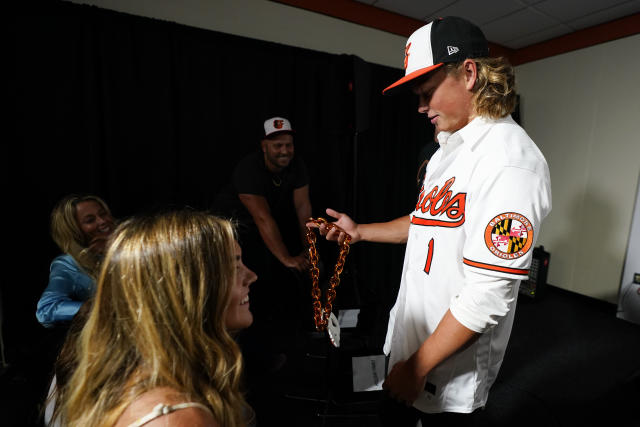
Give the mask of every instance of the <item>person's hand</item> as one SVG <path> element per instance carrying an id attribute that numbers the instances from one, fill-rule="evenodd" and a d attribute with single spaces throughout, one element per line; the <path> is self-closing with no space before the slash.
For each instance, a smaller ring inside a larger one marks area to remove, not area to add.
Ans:
<path id="1" fill-rule="evenodd" d="M 104 253 L 107 241 L 109 237 L 108 235 L 101 234 L 93 237 L 89 243 L 88 249 L 93 253 L 102 254 Z"/>
<path id="2" fill-rule="evenodd" d="M 304 252 L 294 257 L 290 257 L 283 263 L 286 267 L 294 269 L 301 272 L 307 271 L 309 269 L 310 263 L 305 253 Z"/>
<path id="3" fill-rule="evenodd" d="M 343 243 L 347 235 L 351 236 L 351 244 L 355 243 L 361 239 L 360 233 L 358 231 L 358 224 L 353 221 L 348 215 L 336 211 L 329 208 L 326 211 L 327 215 L 337 220 L 332 222 L 344 231 L 339 231 L 335 228 L 328 230 L 327 226 L 323 224 L 319 225 L 313 222 L 308 222 L 306 225 L 313 228 L 318 228 L 321 235 L 326 237 L 327 240 L 336 241 L 340 244 Z"/>
<path id="4" fill-rule="evenodd" d="M 410 406 L 417 399 L 424 388 L 426 383 L 426 376 L 421 376 L 416 373 L 411 357 L 409 360 L 396 363 L 391 370 L 382 385 L 383 389 L 388 391 L 391 398 Z"/>

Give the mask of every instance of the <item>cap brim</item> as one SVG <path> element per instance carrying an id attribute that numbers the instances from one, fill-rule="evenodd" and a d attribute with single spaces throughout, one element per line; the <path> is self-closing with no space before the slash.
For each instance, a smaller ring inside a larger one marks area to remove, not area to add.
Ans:
<path id="1" fill-rule="evenodd" d="M 386 88 L 382 91 L 383 95 L 392 95 L 396 93 L 409 87 L 409 83 L 411 83 L 418 78 L 423 76 L 443 65 L 443 63 L 439 63 L 431 66 L 420 69 L 413 72 L 405 76 Z"/>
<path id="2" fill-rule="evenodd" d="M 272 132 L 269 134 L 264 136 L 263 138 L 267 138 L 267 139 L 278 135 L 281 134 L 292 134 L 292 135 L 296 132 L 293 130 L 279 130 L 277 131 Z"/>

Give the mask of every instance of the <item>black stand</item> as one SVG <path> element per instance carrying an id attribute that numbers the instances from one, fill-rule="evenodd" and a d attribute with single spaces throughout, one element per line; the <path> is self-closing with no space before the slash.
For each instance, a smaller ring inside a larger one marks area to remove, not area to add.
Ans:
<path id="1" fill-rule="evenodd" d="M 319 394 L 311 395 L 303 395 L 288 393 L 284 395 L 286 399 L 310 402 L 318 405 L 314 416 L 318 419 L 318 426 L 346 425 L 351 426 L 374 426 L 378 424 L 378 416 L 376 409 L 377 400 L 348 401 L 347 397 L 351 388 L 350 362 L 348 369 L 344 369 L 343 363 L 346 355 L 351 361 L 349 344 L 353 345 L 355 337 L 350 333 L 343 330 L 341 334 L 341 345 L 348 346 L 336 348 L 332 345 L 326 332 L 311 332 L 309 338 L 317 344 L 317 352 L 307 352 L 304 357 L 322 365 L 322 381 Z"/>

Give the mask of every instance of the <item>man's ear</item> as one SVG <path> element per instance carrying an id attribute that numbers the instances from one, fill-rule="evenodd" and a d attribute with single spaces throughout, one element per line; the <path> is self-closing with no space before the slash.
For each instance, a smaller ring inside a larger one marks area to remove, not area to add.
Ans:
<path id="1" fill-rule="evenodd" d="M 462 66 L 464 74 L 465 84 L 465 88 L 470 91 L 472 90 L 477 80 L 477 65 L 475 61 L 471 59 L 465 59 Z"/>
<path id="2" fill-rule="evenodd" d="M 267 147 L 267 143 L 269 142 L 265 139 L 262 139 L 260 145 L 261 145 L 261 149 L 263 153 L 266 153 Z"/>

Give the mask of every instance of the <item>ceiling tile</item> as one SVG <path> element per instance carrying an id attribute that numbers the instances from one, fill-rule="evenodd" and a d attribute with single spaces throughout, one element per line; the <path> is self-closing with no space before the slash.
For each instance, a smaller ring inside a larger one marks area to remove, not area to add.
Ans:
<path id="1" fill-rule="evenodd" d="M 508 45 L 504 46 L 514 49 L 517 49 L 558 37 L 569 33 L 573 31 L 572 29 L 563 24 L 558 24 L 558 25 L 518 38 L 511 40 Z"/>
<path id="2" fill-rule="evenodd" d="M 577 30 L 586 28 L 608 22 L 620 18 L 632 15 L 640 12 L 640 0 L 635 0 L 633 1 L 626 2 L 617 6 L 576 19 L 568 22 L 568 25 Z"/>
<path id="3" fill-rule="evenodd" d="M 462 16 L 479 25 L 489 41 L 514 49 L 520 48 L 579 30 L 640 12 L 640 0 L 463 0 L 355 0 L 360 3 L 366 4 L 420 20 L 426 23 L 443 16 Z"/>
<path id="4" fill-rule="evenodd" d="M 456 2 L 456 0 L 431 0 L 427 1 L 405 0 L 378 0 L 373 6 L 388 10 L 420 20 L 424 20 L 423 18 L 439 13 L 438 11 Z"/>
<path id="5" fill-rule="evenodd" d="M 515 12 L 526 7 L 518 1 L 492 0 L 485 0 L 481 2 L 474 0 L 461 0 L 452 4 L 437 12 L 437 16 L 432 15 L 424 17 L 426 21 L 430 21 L 439 16 L 458 16 L 463 17 L 473 22 L 479 26 L 497 19 L 501 17 Z"/>
<path id="6" fill-rule="evenodd" d="M 489 41 L 505 46 L 509 46 L 511 41 L 555 26 L 558 25 L 556 21 L 532 9 L 528 8 L 516 12 L 493 21 L 485 25 L 480 26 Z"/>
<path id="7" fill-rule="evenodd" d="M 624 3 L 633 3 L 626 0 L 564 0 L 560 1 L 556 0 L 547 0 L 535 5 L 534 8 L 548 15 L 556 18 L 561 22 L 566 22 L 598 12 L 604 11 Z"/>

